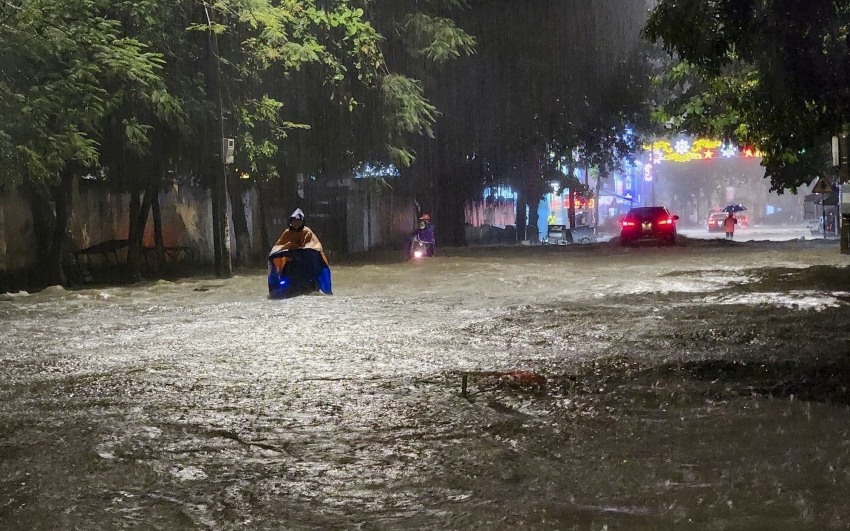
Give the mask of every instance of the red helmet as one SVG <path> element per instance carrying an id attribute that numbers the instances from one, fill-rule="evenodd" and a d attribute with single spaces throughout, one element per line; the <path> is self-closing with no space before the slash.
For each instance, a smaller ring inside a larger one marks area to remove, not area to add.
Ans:
<path id="1" fill-rule="evenodd" d="M 423 221 L 430 222 L 431 220 L 431 218 L 429 214 L 426 213 L 422 215 L 420 219 L 425 220 Z"/>

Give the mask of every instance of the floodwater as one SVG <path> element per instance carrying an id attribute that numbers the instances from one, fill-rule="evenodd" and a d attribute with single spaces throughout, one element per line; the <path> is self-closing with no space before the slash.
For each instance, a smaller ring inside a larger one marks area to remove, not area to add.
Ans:
<path id="1" fill-rule="evenodd" d="M 129 287 L 5 295 L 0 305 L 0 530 L 203 530 L 670 529 L 850 529 L 850 274 L 836 247 L 810 242 L 732 244 L 696 241 L 679 248 L 619 248 L 610 244 L 562 248 L 465 249 L 422 262 L 335 265 L 334 296 L 307 296 L 285 301 L 267 300 L 264 272 L 245 273 L 233 279 L 145 283 Z"/>

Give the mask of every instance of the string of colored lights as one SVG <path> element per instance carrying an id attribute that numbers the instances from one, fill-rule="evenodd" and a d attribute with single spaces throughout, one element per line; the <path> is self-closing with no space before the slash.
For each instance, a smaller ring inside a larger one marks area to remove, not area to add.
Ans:
<path id="1" fill-rule="evenodd" d="M 704 139 L 699 139 L 692 142 L 686 139 L 680 139 L 672 143 L 664 139 L 643 145 L 644 150 L 651 154 L 651 164 L 655 165 L 664 162 L 677 162 L 682 163 L 700 160 L 709 160 L 719 158 L 729 159 L 738 157 L 749 158 L 759 158 L 763 154 L 758 150 L 749 146 L 739 147 L 731 143 L 724 143 L 720 141 Z"/>

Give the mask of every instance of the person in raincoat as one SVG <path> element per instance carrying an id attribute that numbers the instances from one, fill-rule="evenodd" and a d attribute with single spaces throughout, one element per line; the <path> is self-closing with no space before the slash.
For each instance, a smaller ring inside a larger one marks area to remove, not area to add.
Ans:
<path id="1" fill-rule="evenodd" d="M 547 220 L 547 224 L 550 226 L 556 225 L 556 217 L 554 213 L 555 212 L 550 212 L 550 213 Z"/>
<path id="2" fill-rule="evenodd" d="M 730 211 L 724 221 L 724 226 L 727 240 L 732 240 L 734 235 L 735 226 L 738 221 L 734 214 Z"/>
<path id="3" fill-rule="evenodd" d="M 313 231 L 305 225 L 305 216 L 300 207 L 291 214 L 288 225 L 273 247 L 269 255 L 269 291 L 272 296 L 287 296 L 309 291 L 319 291 L 326 294 L 332 294 L 329 264 L 320 241 Z"/>
<path id="4" fill-rule="evenodd" d="M 318 238 L 312 230 L 305 225 L 305 216 L 302 210 L 298 207 L 291 215 L 288 222 L 288 226 L 283 232 L 273 247 L 272 251 L 306 248 L 313 249 L 323 253 L 322 246 Z"/>
<path id="5" fill-rule="evenodd" d="M 426 213 L 419 218 L 417 229 L 409 236 L 405 239 L 405 248 L 408 258 L 410 258 L 411 249 L 414 240 L 418 240 L 426 244 L 425 255 L 430 257 L 435 255 L 435 238 L 433 228 L 430 222 L 430 215 Z"/>

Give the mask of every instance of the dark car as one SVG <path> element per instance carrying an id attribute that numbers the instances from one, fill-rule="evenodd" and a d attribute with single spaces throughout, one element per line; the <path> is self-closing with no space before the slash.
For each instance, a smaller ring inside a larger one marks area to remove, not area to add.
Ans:
<path id="1" fill-rule="evenodd" d="M 654 206 L 650 207 L 637 207 L 631 209 L 621 222 L 621 231 L 620 242 L 624 245 L 641 241 L 656 241 L 667 244 L 675 244 L 677 231 L 676 222 L 680 217 L 671 214 L 664 206 Z"/>

